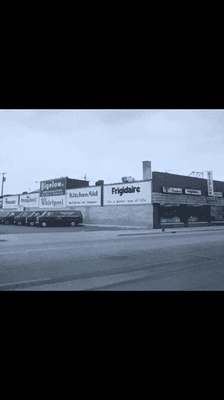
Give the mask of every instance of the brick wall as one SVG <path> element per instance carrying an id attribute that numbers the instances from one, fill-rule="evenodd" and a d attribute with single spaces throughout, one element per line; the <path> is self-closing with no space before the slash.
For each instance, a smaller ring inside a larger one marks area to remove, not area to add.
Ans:
<path id="1" fill-rule="evenodd" d="M 217 206 L 219 207 L 213 206 L 211 206 L 211 216 L 214 217 L 215 220 L 224 220 L 224 207 L 222 206 Z"/>
<path id="2" fill-rule="evenodd" d="M 138 226 L 142 226 L 147 227 L 151 229 L 153 226 L 153 206 L 150 204 L 146 205 L 121 205 L 98 207 L 81 207 L 79 208 L 83 215 L 83 219 L 84 223 L 102 224 L 115 225 Z"/>
<path id="3" fill-rule="evenodd" d="M 184 204 L 195 205 L 193 204 L 202 205 L 212 205 L 217 207 L 218 206 L 224 206 L 224 198 L 222 198 L 210 199 L 209 197 L 200 195 L 201 196 L 193 195 L 183 195 L 163 193 L 152 193 L 152 203 L 160 203 L 161 205 L 168 204 Z"/>

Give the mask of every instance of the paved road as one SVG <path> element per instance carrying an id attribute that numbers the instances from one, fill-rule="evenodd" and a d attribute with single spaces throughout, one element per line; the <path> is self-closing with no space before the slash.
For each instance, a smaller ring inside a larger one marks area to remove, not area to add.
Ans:
<path id="1" fill-rule="evenodd" d="M 192 232 L 187 233 L 179 231 L 175 234 L 168 233 L 154 234 L 131 234 L 127 231 L 75 232 L 69 231 L 63 232 L 53 232 L 45 231 L 40 234 L 35 233 L 0 236 L 0 290 L 224 290 L 224 231 Z"/>

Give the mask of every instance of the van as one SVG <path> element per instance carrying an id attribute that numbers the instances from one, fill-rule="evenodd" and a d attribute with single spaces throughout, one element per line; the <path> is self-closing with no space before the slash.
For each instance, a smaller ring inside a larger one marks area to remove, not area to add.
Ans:
<path id="1" fill-rule="evenodd" d="M 34 225 L 36 220 L 36 216 L 37 217 L 43 214 L 45 212 L 43 211 L 35 211 L 33 212 L 25 218 L 25 225 L 35 226 Z"/>
<path id="2" fill-rule="evenodd" d="M 18 212 L 10 212 L 6 215 L 4 217 L 0 217 L 1 218 L 0 221 L 1 224 L 5 224 L 6 225 L 15 223 L 14 222 L 14 218 L 17 216 L 22 214 L 22 212 L 20 211 Z"/>
<path id="3" fill-rule="evenodd" d="M 44 227 L 49 226 L 71 226 L 73 227 L 83 222 L 83 217 L 81 212 L 79 211 L 54 211 L 48 210 L 50 211 L 46 211 L 40 216 L 36 217 L 35 226 L 40 226 Z"/>
<path id="4" fill-rule="evenodd" d="M 27 217 L 31 216 L 31 215 L 35 213 L 31 211 L 25 211 L 27 212 L 23 212 L 19 215 L 14 218 L 14 224 L 17 225 L 24 225 Z"/>

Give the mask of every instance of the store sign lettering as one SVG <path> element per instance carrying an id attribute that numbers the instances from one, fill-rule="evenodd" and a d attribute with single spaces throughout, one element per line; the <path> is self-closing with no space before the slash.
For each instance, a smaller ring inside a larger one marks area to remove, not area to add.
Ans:
<path id="1" fill-rule="evenodd" d="M 40 182 L 40 197 L 53 196 L 65 195 L 65 189 L 66 183 L 65 185 L 66 179 L 67 178 L 60 178 L 58 179 Z"/>
<path id="2" fill-rule="evenodd" d="M 18 196 L 12 196 L 8 197 L 4 197 L 3 200 L 3 208 L 8 208 L 12 207 L 10 208 L 17 207 L 18 205 Z"/>
<path id="3" fill-rule="evenodd" d="M 58 201 L 51 199 L 53 200 L 49 200 L 46 198 L 41 198 L 41 204 L 44 206 L 48 206 L 52 205 L 54 207 L 60 205 L 64 206 L 62 205 L 65 205 L 63 203 L 63 199 L 62 199 Z"/>
<path id="4" fill-rule="evenodd" d="M 7 204 L 16 204 L 16 200 L 8 200 L 6 197 L 5 202 Z"/>
<path id="5" fill-rule="evenodd" d="M 33 198 L 32 198 L 28 196 L 25 198 L 21 198 L 21 204 L 24 203 L 36 203 L 37 201 L 37 197 Z"/>
<path id="6" fill-rule="evenodd" d="M 52 181 L 52 183 L 48 183 L 44 182 L 41 184 L 41 190 L 45 190 L 44 189 L 48 190 L 52 188 L 55 188 L 65 186 L 61 183 L 63 182 L 56 182 Z"/>
<path id="7" fill-rule="evenodd" d="M 212 171 L 210 171 L 207 173 L 207 177 L 208 191 L 208 196 L 212 196 L 214 195 L 213 182 L 213 175 Z"/>
<path id="8" fill-rule="evenodd" d="M 87 187 L 89 188 L 72 189 L 68 191 L 67 192 L 67 206 L 101 206 L 101 187 Z"/>
<path id="9" fill-rule="evenodd" d="M 144 182 L 138 181 L 140 182 L 135 182 L 135 186 L 133 185 L 128 185 L 126 186 L 122 184 L 112 185 L 104 185 L 104 206 L 109 205 L 113 206 L 118 205 L 127 205 L 148 204 L 152 204 L 151 182 Z"/>
<path id="10" fill-rule="evenodd" d="M 223 197 L 223 196 L 222 192 L 214 192 L 214 196 L 219 197 Z"/>
<path id="11" fill-rule="evenodd" d="M 127 186 L 126 188 L 122 187 L 123 188 L 117 188 L 113 187 L 112 190 L 112 194 L 119 194 L 121 197 L 124 193 L 126 194 L 131 193 L 135 193 L 135 190 L 138 194 L 141 190 L 139 186 L 137 187 L 129 187 Z"/>
<path id="12" fill-rule="evenodd" d="M 74 198 L 85 197 L 94 196 L 98 196 L 98 192 L 97 190 L 95 191 L 89 191 L 89 193 L 81 193 L 79 190 L 79 193 L 70 192 L 69 194 L 69 198 Z"/>
<path id="13" fill-rule="evenodd" d="M 197 195 L 201 195 L 201 190 L 187 189 L 185 189 L 185 194 Z"/>
<path id="14" fill-rule="evenodd" d="M 166 193 L 173 193 L 182 194 L 182 188 L 167 187 L 163 187 L 163 192 Z"/>

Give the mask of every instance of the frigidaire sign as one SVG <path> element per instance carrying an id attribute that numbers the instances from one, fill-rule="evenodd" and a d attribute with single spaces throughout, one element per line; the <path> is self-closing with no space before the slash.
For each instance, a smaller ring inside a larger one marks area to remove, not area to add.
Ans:
<path id="1" fill-rule="evenodd" d="M 126 205 L 141 204 L 151 204 L 151 181 L 149 182 L 135 182 L 134 185 L 125 185 L 121 184 L 115 185 L 104 185 L 104 205 L 118 205 L 122 204 Z"/>
<path id="2" fill-rule="evenodd" d="M 58 178 L 60 179 L 49 180 L 40 182 L 40 197 L 52 196 L 56 196 L 65 195 L 66 182 L 66 178 Z"/>

